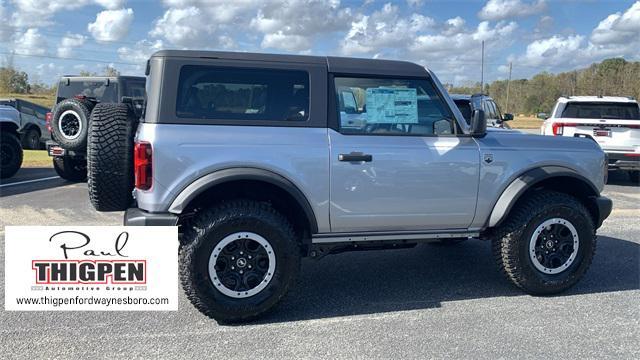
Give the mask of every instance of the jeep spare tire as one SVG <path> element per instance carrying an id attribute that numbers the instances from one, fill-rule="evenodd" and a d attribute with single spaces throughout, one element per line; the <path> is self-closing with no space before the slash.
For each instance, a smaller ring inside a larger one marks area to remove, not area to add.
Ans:
<path id="1" fill-rule="evenodd" d="M 91 111 L 94 105 L 92 101 L 76 99 L 65 99 L 56 105 L 53 111 L 53 116 L 51 124 L 52 134 L 55 140 L 64 148 L 70 150 L 82 150 L 86 149 L 88 129 Z"/>
<path id="2" fill-rule="evenodd" d="M 97 211 L 121 211 L 127 209 L 131 204 L 134 181 L 133 172 L 133 140 L 137 123 L 137 119 L 128 105 L 120 103 L 102 103 L 95 106 L 91 115 L 88 140 L 87 158 L 89 199 Z"/>

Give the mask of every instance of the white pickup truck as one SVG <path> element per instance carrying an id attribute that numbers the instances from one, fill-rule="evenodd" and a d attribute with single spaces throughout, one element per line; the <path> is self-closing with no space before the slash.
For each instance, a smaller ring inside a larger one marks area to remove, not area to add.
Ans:
<path id="1" fill-rule="evenodd" d="M 634 183 L 640 182 L 640 108 L 637 101 L 630 97 L 594 96 L 571 96 L 559 98 L 555 106 L 551 117 L 545 120 L 541 128 L 542 135 L 589 138 L 597 142 L 608 156 L 610 169 L 626 170 Z"/>

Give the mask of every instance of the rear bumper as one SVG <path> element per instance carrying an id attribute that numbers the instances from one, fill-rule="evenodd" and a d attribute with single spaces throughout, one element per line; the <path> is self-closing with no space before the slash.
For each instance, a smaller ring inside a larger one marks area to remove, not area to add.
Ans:
<path id="1" fill-rule="evenodd" d="M 603 196 L 593 197 L 593 201 L 598 213 L 598 217 L 597 221 L 596 228 L 600 227 L 606 218 L 611 214 L 612 210 L 613 204 L 612 200 Z"/>
<path id="2" fill-rule="evenodd" d="M 176 226 L 179 218 L 175 215 L 170 213 L 153 213 L 147 212 L 138 208 L 130 208 L 126 210 L 124 217 L 124 226 Z"/>
<path id="3" fill-rule="evenodd" d="M 48 155 L 52 157 L 61 157 L 68 156 L 76 158 L 86 158 L 86 152 L 82 151 L 78 151 L 68 150 L 61 147 L 55 140 L 49 140 L 45 143 Z"/>
<path id="4" fill-rule="evenodd" d="M 640 153 L 636 153 L 628 154 L 627 153 L 607 152 L 609 168 L 611 169 L 630 170 L 640 170 Z"/>

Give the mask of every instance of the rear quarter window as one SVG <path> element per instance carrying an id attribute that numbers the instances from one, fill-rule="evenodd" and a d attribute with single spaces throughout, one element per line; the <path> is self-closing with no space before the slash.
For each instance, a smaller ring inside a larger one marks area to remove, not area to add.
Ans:
<path id="1" fill-rule="evenodd" d="M 566 104 L 561 116 L 563 118 L 605 119 L 639 120 L 640 120 L 640 111 L 637 103 L 617 103 L 595 102 L 570 102 Z"/>
<path id="2" fill-rule="evenodd" d="M 185 65 L 180 70 L 176 108 L 176 116 L 182 118 L 232 120 L 261 120 L 298 122 L 309 120 L 309 76 L 306 71 L 294 70 L 261 69 L 243 68 L 229 68 L 199 65 Z"/>

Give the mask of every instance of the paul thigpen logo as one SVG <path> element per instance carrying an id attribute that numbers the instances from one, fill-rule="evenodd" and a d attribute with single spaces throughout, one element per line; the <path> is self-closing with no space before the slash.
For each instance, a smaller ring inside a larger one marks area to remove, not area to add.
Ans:
<path id="1" fill-rule="evenodd" d="M 89 236 L 81 232 L 75 231 L 63 231 L 55 234 L 48 239 L 52 243 L 59 243 L 65 260 L 32 260 L 32 268 L 35 273 L 35 284 L 146 284 L 146 271 L 147 267 L 146 260 L 130 260 L 126 254 L 125 248 L 130 236 L 126 231 L 121 233 L 115 238 L 113 249 L 93 249 L 90 244 L 91 240 Z M 75 258 L 82 257 L 82 260 L 70 260 L 70 257 Z"/>

